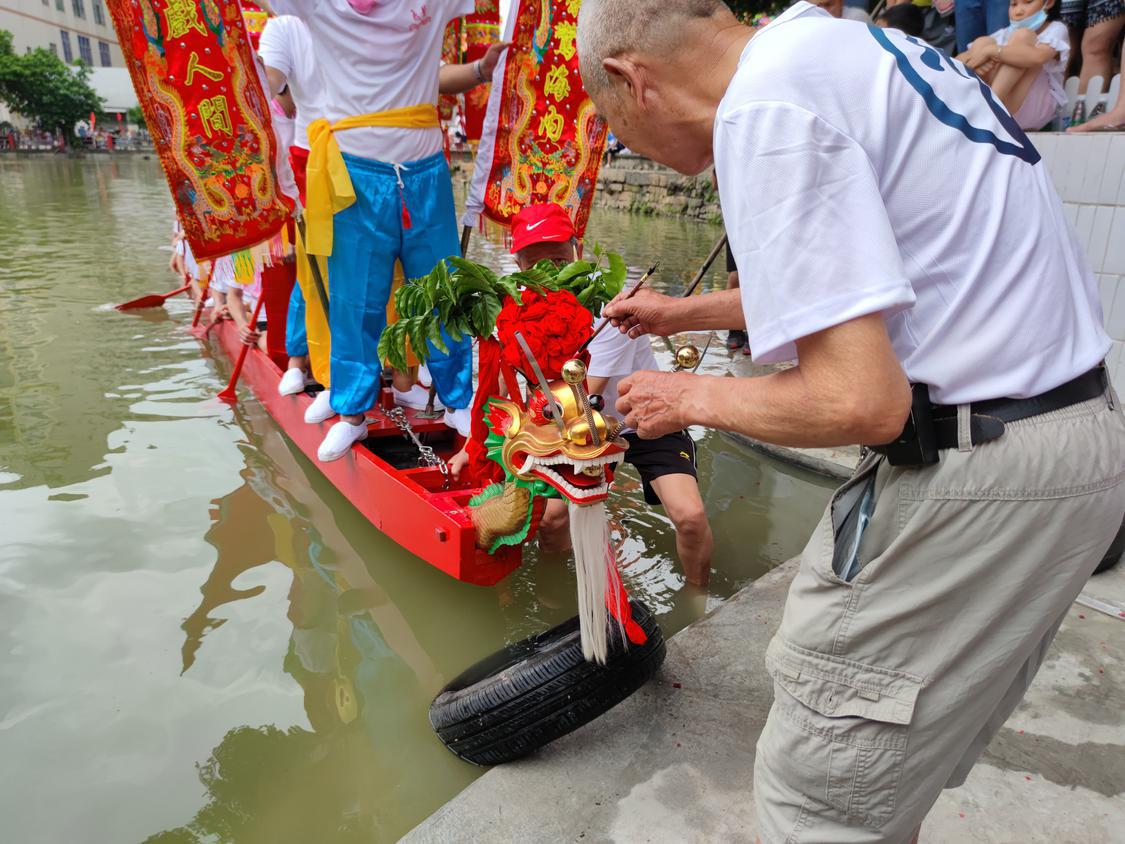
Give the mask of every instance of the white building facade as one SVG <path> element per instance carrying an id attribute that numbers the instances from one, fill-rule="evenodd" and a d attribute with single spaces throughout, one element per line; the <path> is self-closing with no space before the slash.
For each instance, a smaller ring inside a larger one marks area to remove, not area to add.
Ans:
<path id="1" fill-rule="evenodd" d="M 12 31 L 15 50 L 20 53 L 40 47 L 50 50 L 68 63 L 80 60 L 95 68 L 111 67 L 124 68 L 124 61 L 110 17 L 104 0 L 0 0 L 0 29 Z"/>

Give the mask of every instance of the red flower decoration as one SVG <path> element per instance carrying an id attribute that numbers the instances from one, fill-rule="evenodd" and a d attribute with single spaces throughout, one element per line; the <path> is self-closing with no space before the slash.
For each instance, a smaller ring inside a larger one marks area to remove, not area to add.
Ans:
<path id="1" fill-rule="evenodd" d="M 541 295 L 527 290 L 522 293 L 523 305 L 518 305 L 509 297 L 497 320 L 497 330 L 502 348 L 502 360 L 509 365 L 531 376 L 531 368 L 514 334 L 518 331 L 524 336 L 545 376 L 549 380 L 561 378 L 561 369 L 567 360 L 571 359 L 590 336 L 592 319 L 591 314 L 570 291 L 558 290 Z"/>

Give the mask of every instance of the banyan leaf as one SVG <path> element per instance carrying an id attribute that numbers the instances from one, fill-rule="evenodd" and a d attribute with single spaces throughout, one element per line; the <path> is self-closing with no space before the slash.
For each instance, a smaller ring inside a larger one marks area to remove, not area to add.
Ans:
<path id="1" fill-rule="evenodd" d="M 431 315 L 427 321 L 426 333 L 429 340 L 442 354 L 449 355 L 449 349 L 442 336 L 441 327 L 441 323 L 436 315 Z"/>
<path id="2" fill-rule="evenodd" d="M 439 278 L 441 295 L 435 301 L 439 301 L 443 299 L 456 300 L 457 294 L 454 289 L 448 266 L 445 261 L 440 261 L 438 267 L 440 269 Z"/>
<path id="3" fill-rule="evenodd" d="M 429 357 L 427 344 L 426 323 L 430 315 L 413 316 L 404 321 L 406 334 L 409 336 L 411 348 L 416 356 L 421 360 L 425 360 Z"/>
<path id="4" fill-rule="evenodd" d="M 542 293 L 546 289 L 553 289 L 554 275 L 552 272 L 547 272 L 538 265 L 517 273 L 511 276 L 519 281 L 517 282 L 524 286 L 534 290 L 538 293 Z"/>
<path id="5" fill-rule="evenodd" d="M 512 297 L 517 305 L 523 305 L 522 296 L 519 288 L 519 284 L 513 276 L 509 275 L 497 279 L 497 285 L 503 292 Z"/>
<path id="6" fill-rule="evenodd" d="M 627 267 L 622 256 L 616 253 L 608 253 L 609 268 L 607 272 L 603 273 L 602 278 L 606 291 L 611 298 L 619 294 L 624 287 L 627 275 Z"/>
<path id="7" fill-rule="evenodd" d="M 444 325 L 446 332 L 453 342 L 460 342 L 466 332 L 464 329 L 462 321 L 459 316 L 455 316 L 444 321 Z"/>
<path id="8" fill-rule="evenodd" d="M 591 286 L 577 294 L 577 298 L 580 304 L 584 306 L 588 306 L 590 299 L 597 291 L 594 286 Z"/>
<path id="9" fill-rule="evenodd" d="M 596 268 L 595 264 L 588 261 L 579 260 L 565 266 L 558 274 L 556 278 L 557 283 L 561 285 L 565 285 L 572 279 L 583 274 L 587 274 L 593 272 Z"/>
<path id="10" fill-rule="evenodd" d="M 481 265 L 480 265 L 457 256 L 451 256 L 448 260 L 459 272 L 457 275 L 475 279 L 489 286 L 489 290 L 493 289 L 491 283 L 496 276 Z"/>
<path id="11" fill-rule="evenodd" d="M 496 321 L 502 308 L 499 298 L 494 296 L 483 296 L 473 307 L 470 316 L 472 327 L 475 335 L 482 338 L 490 336 L 495 328 Z"/>
<path id="12" fill-rule="evenodd" d="M 395 299 L 396 310 L 401 316 L 409 317 L 428 309 L 428 299 L 424 288 L 420 285 L 408 282 L 397 291 Z"/>
<path id="13" fill-rule="evenodd" d="M 474 292 L 491 293 L 495 292 L 493 285 L 479 275 L 473 275 L 466 272 L 459 272 L 456 277 L 454 288 L 457 297 L 460 298 L 466 295 Z"/>
<path id="14" fill-rule="evenodd" d="M 404 322 L 400 321 L 387 327 L 383 332 L 378 345 L 377 350 L 380 360 L 385 360 L 394 368 L 402 370 L 407 369 L 405 358 L 404 339 Z"/>

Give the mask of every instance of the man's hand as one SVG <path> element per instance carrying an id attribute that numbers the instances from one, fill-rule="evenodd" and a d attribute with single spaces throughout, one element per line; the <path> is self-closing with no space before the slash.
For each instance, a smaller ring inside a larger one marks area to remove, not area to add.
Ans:
<path id="1" fill-rule="evenodd" d="M 513 42 L 508 41 L 504 42 L 500 42 L 490 45 L 487 51 L 480 60 L 480 72 L 486 83 L 491 83 L 501 55 Z"/>
<path id="2" fill-rule="evenodd" d="M 658 293 L 645 287 L 629 298 L 627 290 L 620 294 L 603 308 L 603 317 L 609 318 L 614 326 L 631 337 L 635 338 L 647 333 L 659 336 L 667 336 L 685 328 L 676 322 L 676 312 L 683 300 Z"/>
<path id="3" fill-rule="evenodd" d="M 685 373 L 667 373 L 652 371 L 639 371 L 623 379 L 619 386 L 619 397 L 616 409 L 629 428 L 633 428 L 642 439 L 652 439 L 681 430 L 691 424 L 691 408 L 695 406 L 693 389 L 698 383 L 698 376 Z"/>

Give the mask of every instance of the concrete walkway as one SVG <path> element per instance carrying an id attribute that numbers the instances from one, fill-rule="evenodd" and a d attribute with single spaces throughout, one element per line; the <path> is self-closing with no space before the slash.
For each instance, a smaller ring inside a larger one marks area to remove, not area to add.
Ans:
<path id="1" fill-rule="evenodd" d="M 793 560 L 748 587 L 703 620 L 672 638 L 664 668 L 653 682 L 605 716 L 524 761 L 492 769 L 403 839 L 412 842 L 753 842 L 755 834 L 752 776 L 755 745 L 772 699 L 772 686 L 763 668 L 763 652 L 776 626 L 795 565 Z M 1027 698 L 987 751 L 963 788 L 944 793 L 923 827 L 922 842 L 1125 842 L 1125 621 L 1075 603 Z M 1087 594 L 1125 607 L 1125 565 L 1090 580 Z"/>

